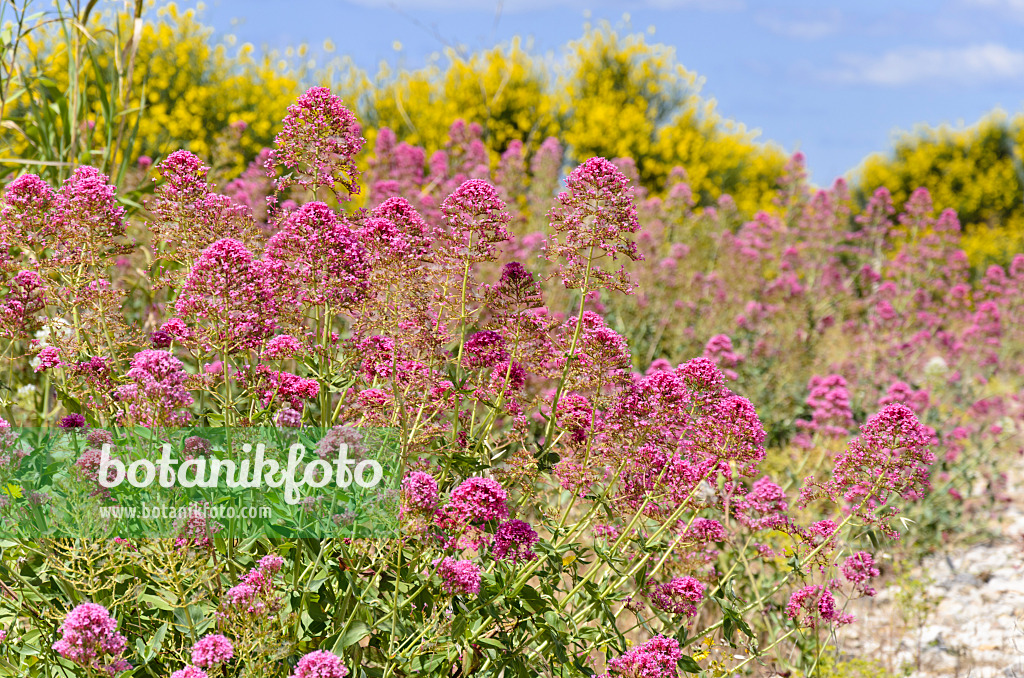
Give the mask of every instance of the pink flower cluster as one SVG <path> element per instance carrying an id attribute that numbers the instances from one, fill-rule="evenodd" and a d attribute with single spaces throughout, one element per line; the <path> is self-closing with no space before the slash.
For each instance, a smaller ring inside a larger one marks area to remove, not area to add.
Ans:
<path id="1" fill-rule="evenodd" d="M 837 608 L 835 599 L 829 588 L 819 585 L 808 585 L 794 592 L 791 597 L 786 607 L 787 616 L 803 626 L 816 627 L 823 621 L 837 626 L 851 623 L 855 620 L 853 616 L 842 612 Z"/>
<path id="2" fill-rule="evenodd" d="M 228 638 L 219 634 L 212 634 L 206 636 L 195 643 L 191 652 L 192 665 L 201 668 L 211 668 L 230 661 L 234 656 L 234 647 Z"/>
<path id="3" fill-rule="evenodd" d="M 550 212 L 550 225 L 556 235 L 549 247 L 549 256 L 562 260 L 561 276 L 566 287 L 590 291 L 601 288 L 630 293 L 635 285 L 622 266 L 615 272 L 602 268 L 595 260 L 606 258 L 616 260 L 621 256 L 633 260 L 643 259 L 635 244 L 625 236 L 639 231 L 640 226 L 628 179 L 610 161 L 596 156 L 588 160 L 570 173 L 566 181 L 568 190 L 558 195 L 558 203 Z"/>
<path id="4" fill-rule="evenodd" d="M 808 386 L 810 392 L 805 404 L 812 408 L 812 420 L 797 420 L 796 425 L 811 432 L 815 432 L 827 437 L 846 437 L 854 424 L 846 381 L 842 376 L 834 374 L 826 376 L 813 375 Z M 811 445 L 809 439 L 804 446 Z"/>
<path id="5" fill-rule="evenodd" d="M 869 580 L 880 575 L 880 570 L 875 564 L 873 556 L 869 553 L 861 551 L 846 558 L 841 569 L 842 573 L 846 580 L 854 584 L 856 589 L 866 596 L 874 596 L 875 589 L 866 585 Z"/>
<path id="6" fill-rule="evenodd" d="M 827 497 L 835 501 L 842 500 L 867 523 L 876 524 L 885 532 L 896 538 L 899 534 L 889 526 L 891 519 L 898 509 L 886 504 L 893 498 L 918 498 L 930 487 L 928 467 L 936 458 L 929 448 L 934 440 L 934 433 L 921 424 L 911 409 L 901 404 L 890 404 L 874 415 L 861 428 L 861 435 L 851 442 L 847 450 L 836 458 L 834 471 L 831 479 L 820 483 L 809 477 L 801 491 L 801 502 L 805 503 L 816 498 Z"/>
<path id="7" fill-rule="evenodd" d="M 656 586 L 651 594 L 651 604 L 657 608 L 675 614 L 680 614 L 691 617 L 696 614 L 696 606 L 703 600 L 705 587 L 704 583 L 691 576 L 674 578 L 668 582 Z"/>
<path id="8" fill-rule="evenodd" d="M 467 523 L 478 523 L 505 518 L 508 514 L 507 502 L 507 494 L 501 484 L 491 479 L 479 477 L 470 477 L 465 480 L 451 492 L 450 510 Z"/>
<path id="9" fill-rule="evenodd" d="M 470 560 L 457 560 L 446 556 L 443 560 L 433 562 L 442 581 L 441 587 L 444 592 L 451 595 L 457 595 L 468 594 L 475 595 L 479 593 L 481 584 L 481 569 Z"/>
<path id="10" fill-rule="evenodd" d="M 61 638 L 53 644 L 53 649 L 63 657 L 83 667 L 105 671 L 113 674 L 130 669 L 131 665 L 121 657 L 126 648 L 126 638 L 117 631 L 117 622 L 103 606 L 93 603 L 82 603 L 70 611 L 58 630 L 61 634 Z"/>
<path id="11" fill-rule="evenodd" d="M 180 425 L 189 419 L 190 414 L 187 409 L 194 401 L 186 386 L 187 374 L 181 361 L 168 351 L 153 349 L 139 351 L 132 359 L 131 366 L 125 376 L 134 383 L 117 388 L 117 400 L 127 405 L 128 413 L 134 422 L 146 426 L 157 426 Z"/>
<path id="12" fill-rule="evenodd" d="M 358 172 L 355 159 L 365 142 L 357 119 L 345 106 L 341 99 L 325 87 L 314 87 L 302 94 L 293 105 L 289 106 L 281 131 L 275 139 L 275 148 L 268 160 L 268 171 L 273 171 L 273 163 L 278 163 L 291 172 L 278 180 L 278 189 L 283 190 L 289 186 L 296 185 L 315 193 L 319 188 L 330 188 L 340 200 L 359 193 Z M 345 193 L 337 190 L 339 185 Z"/>
<path id="13" fill-rule="evenodd" d="M 349 672 L 337 655 L 325 650 L 317 650 L 303 656 L 297 663 L 291 678 L 345 678 Z"/>
<path id="14" fill-rule="evenodd" d="M 540 539 L 534 528 L 524 521 L 515 519 L 502 524 L 496 531 L 492 545 L 492 552 L 496 560 L 509 560 L 514 563 L 532 560 L 538 557 L 530 548 Z"/>
<path id="15" fill-rule="evenodd" d="M 438 487 L 437 482 L 430 474 L 419 471 L 415 471 L 406 476 L 402 483 L 403 508 L 415 511 L 432 511 L 438 506 Z"/>
<path id="16" fill-rule="evenodd" d="M 678 678 L 678 663 L 684 653 L 675 639 L 659 635 L 635 647 L 608 662 L 608 673 L 602 678 Z"/>

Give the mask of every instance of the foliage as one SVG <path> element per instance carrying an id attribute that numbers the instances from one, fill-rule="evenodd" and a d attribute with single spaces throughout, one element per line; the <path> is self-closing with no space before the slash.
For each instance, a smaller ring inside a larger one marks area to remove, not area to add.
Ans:
<path id="1" fill-rule="evenodd" d="M 1020 119 L 1008 120 L 1004 114 L 995 113 L 964 129 L 922 127 L 901 136 L 890 153 L 873 155 L 866 160 L 859 171 L 858 189 L 864 200 L 882 186 L 890 189 L 895 205 L 902 205 L 918 187 L 928 188 L 937 209 L 951 208 L 957 211 L 964 226 L 964 248 L 974 266 L 981 270 L 989 264 L 1007 265 L 1013 253 L 1021 251 L 1024 238 L 1024 170 L 1020 148 L 1024 142 L 1024 128 Z"/>
<path id="2" fill-rule="evenodd" d="M 191 515 L 174 541 L 151 539 L 97 543 L 54 538 L 5 542 L 1 567 L 11 592 L 0 603 L 9 638 L 2 657 L 8 668 L 35 676 L 63 668 L 137 675 L 296 675 L 526 675 L 631 675 L 642 666 L 657 666 L 662 674 L 740 672 L 776 648 L 795 647 L 798 667 L 815 667 L 829 629 L 852 622 L 841 601 L 872 593 L 873 558 L 866 552 L 849 557 L 865 530 L 876 540 L 901 536 L 895 513 L 927 495 L 936 434 L 918 421 L 913 394 L 895 394 L 861 425 L 859 437 L 828 443 L 831 429 L 815 429 L 806 446 L 846 448 L 789 491 L 762 474 L 766 433 L 752 403 L 727 385 L 740 361 L 728 340 L 716 339 L 703 357 L 647 364 L 593 307 L 607 299 L 614 321 L 628 305 L 644 254 L 678 247 L 655 222 L 661 200 L 644 203 L 644 231 L 629 180 L 612 162 L 594 157 L 573 170 L 551 209 L 547 248 L 521 264 L 512 232 L 530 220 L 498 197 L 514 188 L 449 173 L 477 154 L 479 130 L 458 126 L 428 193 L 381 161 L 375 167 L 366 209 L 344 216 L 316 197 L 340 205 L 359 189 L 353 162 L 363 143 L 352 115 L 328 89 L 314 87 L 292 104 L 266 163 L 277 171 L 267 212 L 259 217 L 209 184 L 210 169 L 186 150 L 165 157 L 145 222 L 128 222 L 106 177 L 85 166 L 56 188 L 29 174 L 6 185 L 0 217 L 4 279 L 6 414 L 14 423 L 57 424 L 63 435 L 114 448 L 127 464 L 141 453 L 127 441 L 141 430 L 196 425 L 223 428 L 223 442 L 205 445 L 234 456 L 251 426 L 276 426 L 283 434 L 304 422 L 331 428 L 317 454 L 330 457 L 328 438 L 370 426 L 394 430 L 400 451 L 399 538 L 279 539 L 217 531 L 209 518 Z M 30 514 L 54 492 L 77 492 L 84 516 L 99 516 L 107 496 L 88 448 L 73 463 L 80 479 L 66 486 L 5 482 L 4 519 Z M 52 456 L 3 421 L 4 473 Z M 897 257 L 898 266 L 882 273 L 898 278 L 919 268 Z M 805 215 L 793 227 L 812 231 L 821 224 Z M 848 251 L 855 261 L 875 254 L 868 246 Z M 728 646 L 746 654 L 738 661 L 718 651 Z M 807 252 L 806 272 L 823 262 Z M 948 223 L 919 222 L 941 233 Z"/>

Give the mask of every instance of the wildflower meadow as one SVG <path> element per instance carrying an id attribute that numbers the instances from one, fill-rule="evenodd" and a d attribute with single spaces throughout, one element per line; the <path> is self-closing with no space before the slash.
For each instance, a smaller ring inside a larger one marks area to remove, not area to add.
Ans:
<path id="1" fill-rule="evenodd" d="M 167 37 L 196 21 L 173 10 L 155 21 L 140 1 L 134 13 L 47 15 L 48 25 L 8 2 L 2 89 L 6 161 L 0 174 L 0 675 L 54 678 L 382 678 L 442 676 L 639 678 L 892 675 L 876 659 L 845 654 L 840 634 L 906 564 L 955 546 L 1006 503 L 1024 415 L 1024 254 L 991 248 L 977 255 L 956 211 L 921 187 L 809 183 L 803 156 L 756 144 L 710 120 L 666 127 L 660 146 L 604 152 L 592 122 L 539 106 L 540 122 L 454 115 L 440 123 L 387 126 L 387 105 L 365 120 L 366 101 L 431 79 L 420 73 L 356 87 L 334 71 L 270 75 L 248 51 L 240 66 L 219 50 L 205 59 L 243 91 L 268 93 L 250 113 L 187 127 L 201 144 L 160 147 L 170 81 L 160 84 L 160 45 L 202 46 L 211 36 L 196 30 L 191 43 Z M 733 198 L 721 167 L 670 152 L 682 129 L 747 158 Z M 474 73 L 505 65 L 519 95 L 530 88 L 528 57 L 517 46 L 455 64 Z M 661 51 L 607 31 L 575 47 L 620 55 L 626 67 Z M 182 84 L 208 100 L 218 89 L 198 80 Z M 683 87 L 687 74 L 667 66 L 661 76 Z M 37 68 L 54 63 L 65 70 L 44 81 Z M 286 93 L 288 101 L 274 120 L 265 114 Z"/>

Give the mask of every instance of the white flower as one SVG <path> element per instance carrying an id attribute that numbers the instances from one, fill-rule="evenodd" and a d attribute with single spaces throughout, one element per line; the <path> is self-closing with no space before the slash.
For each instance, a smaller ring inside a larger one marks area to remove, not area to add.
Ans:
<path id="1" fill-rule="evenodd" d="M 946 374 L 949 370 L 947 362 L 940 356 L 935 356 L 929 360 L 924 369 L 925 374 L 929 376 L 940 376 Z"/>

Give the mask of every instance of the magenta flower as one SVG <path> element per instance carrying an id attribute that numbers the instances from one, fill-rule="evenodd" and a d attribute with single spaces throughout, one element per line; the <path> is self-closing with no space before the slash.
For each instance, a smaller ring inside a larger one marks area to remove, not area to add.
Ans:
<path id="1" fill-rule="evenodd" d="M 55 191 L 36 174 L 26 174 L 16 178 L 7 185 L 0 208 L 0 242 L 7 246 L 14 245 L 23 246 L 29 249 L 40 246 L 53 229 L 49 216 L 50 207 L 55 197 Z"/>
<path id="2" fill-rule="evenodd" d="M 71 258 L 84 261 L 97 261 L 105 259 L 114 253 L 112 247 L 114 239 L 125 236 L 124 208 L 119 205 L 115 196 L 116 190 L 109 182 L 108 177 L 93 167 L 83 166 L 76 169 L 60 188 L 51 204 L 49 218 L 52 222 L 55 238 L 52 244 L 61 259 Z"/>
<path id="3" fill-rule="evenodd" d="M 414 264 L 428 255 L 435 237 L 433 230 L 407 200 L 401 197 L 390 197 L 372 210 L 372 218 L 368 220 L 359 233 L 360 240 L 369 251 L 375 265 L 387 265 L 407 263 Z"/>
<path id="4" fill-rule="evenodd" d="M 282 130 L 275 138 L 275 148 L 268 161 L 268 172 L 272 167 L 272 162 L 281 165 L 289 173 L 278 180 L 278 189 L 283 191 L 290 186 L 296 185 L 313 192 L 325 187 L 331 189 L 338 198 L 344 200 L 359 193 L 358 172 L 355 159 L 365 142 L 355 116 L 345 106 L 342 100 L 325 87 L 314 87 L 301 94 L 294 105 L 289 106 Z M 340 185 L 344 192 L 337 190 Z"/>
<path id="5" fill-rule="evenodd" d="M 187 409 L 194 401 L 186 386 L 187 374 L 182 363 L 170 352 L 154 349 L 139 351 L 133 358 L 129 371 L 124 376 L 133 383 L 117 388 L 116 394 L 119 401 L 127 405 L 129 414 L 138 424 L 146 426 L 161 425 L 178 425 L 188 420 L 191 415 Z"/>
<path id="6" fill-rule="evenodd" d="M 44 311 L 46 303 L 46 285 L 38 274 L 32 271 L 19 271 L 6 285 L 7 291 L 0 299 L 0 335 L 15 339 L 38 328 L 41 321 L 40 314 Z"/>
<path id="7" fill-rule="evenodd" d="M 81 429 L 85 427 L 86 423 L 85 417 L 79 413 L 73 413 L 64 417 L 58 422 L 57 426 L 66 431 L 71 431 Z"/>
<path id="8" fill-rule="evenodd" d="M 194 666 L 187 666 L 170 674 L 170 678 L 208 678 L 208 674 L 201 669 Z"/>
<path id="9" fill-rule="evenodd" d="M 412 510 L 431 511 L 437 507 L 438 501 L 438 488 L 437 481 L 429 474 L 418 470 L 407 475 L 403 481 L 401 489 L 404 506 Z"/>
<path id="10" fill-rule="evenodd" d="M 230 661 L 234 656 L 234 648 L 229 639 L 219 634 L 211 634 L 201 639 L 193 646 L 191 657 L 193 665 L 202 668 L 210 668 Z"/>
<path id="11" fill-rule="evenodd" d="M 273 337 L 266 344 L 264 350 L 264 355 L 268 358 L 276 360 L 282 360 L 292 358 L 303 352 L 303 347 L 300 341 L 291 335 L 284 334 Z"/>
<path id="12" fill-rule="evenodd" d="M 496 560 L 509 560 L 514 563 L 531 560 L 538 556 L 530 549 L 539 539 L 539 534 L 525 521 L 515 519 L 502 524 L 495 534 L 492 546 L 492 552 Z"/>
<path id="13" fill-rule="evenodd" d="M 322 650 L 317 650 L 302 657 L 297 664 L 291 678 L 345 678 L 349 673 L 339 657 L 330 652 Z"/>
<path id="14" fill-rule="evenodd" d="M 284 307 L 298 304 L 320 308 L 328 304 L 336 309 L 356 305 L 367 295 L 370 272 L 368 254 L 348 222 L 340 218 L 323 202 L 311 202 L 289 215 L 278 232 L 267 242 L 266 267 Z"/>
<path id="15" fill-rule="evenodd" d="M 875 589 L 865 585 L 869 580 L 880 575 L 880 570 L 875 564 L 873 556 L 869 553 L 861 551 L 847 557 L 842 566 L 841 570 L 845 578 L 855 585 L 856 589 L 860 591 L 866 596 L 870 597 L 875 595 Z"/>
<path id="16" fill-rule="evenodd" d="M 456 560 L 447 556 L 443 560 L 435 561 L 436 570 L 442 581 L 442 589 L 445 593 L 453 595 L 464 594 L 470 594 L 474 595 L 479 593 L 481 584 L 481 569 L 469 560 Z"/>
<path id="17" fill-rule="evenodd" d="M 561 259 L 561 275 L 566 288 L 593 290 L 602 288 L 618 290 L 627 293 L 632 291 L 634 284 L 622 267 L 614 272 L 601 267 L 599 259 L 606 258 L 616 260 L 620 255 L 633 260 L 643 259 L 634 242 L 625 236 L 639 231 L 639 221 L 627 179 L 612 163 L 603 158 L 597 157 L 588 160 L 571 172 L 566 182 L 569 190 L 558 195 L 558 203 L 550 212 L 551 226 L 556 235 L 549 250 L 549 257 Z"/>
<path id="18" fill-rule="evenodd" d="M 113 667 L 117 672 L 131 667 L 119 657 L 126 648 L 126 639 L 117 630 L 117 622 L 103 606 L 93 603 L 83 603 L 74 608 L 66 617 L 58 630 L 62 637 L 53 645 L 53 649 L 63 657 L 83 667 L 101 670 L 108 670 Z"/>
<path id="19" fill-rule="evenodd" d="M 608 673 L 604 678 L 678 678 L 678 662 L 684 656 L 677 640 L 659 635 L 642 644 L 635 647 L 608 662 Z"/>
<path id="20" fill-rule="evenodd" d="M 37 372 L 44 371 L 58 367 L 62 365 L 60 358 L 60 354 L 57 348 L 49 346 L 42 348 L 38 355 L 39 362 L 34 371 Z"/>
<path id="21" fill-rule="evenodd" d="M 472 179 L 465 182 L 443 201 L 442 205 L 445 221 L 449 229 L 448 235 L 454 246 L 454 256 L 459 260 L 480 261 L 492 260 L 496 255 L 495 245 L 510 239 L 511 235 L 506 228 L 512 217 L 505 209 L 505 204 L 498 196 L 496 189 L 487 182 L 479 179 Z"/>
<path id="22" fill-rule="evenodd" d="M 280 555 L 274 554 L 268 554 L 260 559 L 258 563 L 258 569 L 273 574 L 280 572 L 284 564 L 284 559 Z"/>
<path id="23" fill-rule="evenodd" d="M 489 330 L 483 330 L 470 335 L 463 345 L 463 363 L 468 368 L 482 368 L 491 367 L 508 359 L 508 353 L 505 347 L 505 341 L 499 333 Z"/>
<path id="24" fill-rule="evenodd" d="M 175 305 L 176 313 L 200 324 L 199 333 L 207 345 L 232 353 L 258 347 L 275 326 L 276 304 L 264 267 L 239 240 L 221 239 L 206 247 L 188 274 Z"/>
<path id="25" fill-rule="evenodd" d="M 817 482 L 813 477 L 806 480 L 801 493 L 802 504 L 821 497 L 844 502 L 868 524 L 876 524 L 888 535 L 898 539 L 899 533 L 890 527 L 890 522 L 898 509 L 891 506 L 883 510 L 891 499 L 898 497 L 910 499 L 920 498 L 929 488 L 928 467 L 936 458 L 929 448 L 934 439 L 934 433 L 921 424 L 911 409 L 901 404 L 890 404 L 874 415 L 861 427 L 861 435 L 850 443 L 848 450 L 837 456 L 832 478 L 824 482 Z"/>
<path id="26" fill-rule="evenodd" d="M 852 615 L 841 613 L 837 607 L 834 597 L 828 589 L 819 585 L 808 585 L 793 593 L 786 607 L 786 615 L 802 626 L 815 627 L 822 621 L 834 624 L 838 626 L 851 623 L 856 620 Z"/>
<path id="27" fill-rule="evenodd" d="M 493 480 L 480 477 L 469 477 L 451 492 L 451 509 L 468 523 L 479 522 L 505 518 L 509 513 L 506 504 L 507 494 L 501 484 Z"/>
<path id="28" fill-rule="evenodd" d="M 654 607 L 675 614 L 681 614 L 693 617 L 696 613 L 696 605 L 702 601 L 704 596 L 705 584 L 690 576 L 674 578 L 670 581 L 656 586 L 651 595 L 651 602 Z"/>

